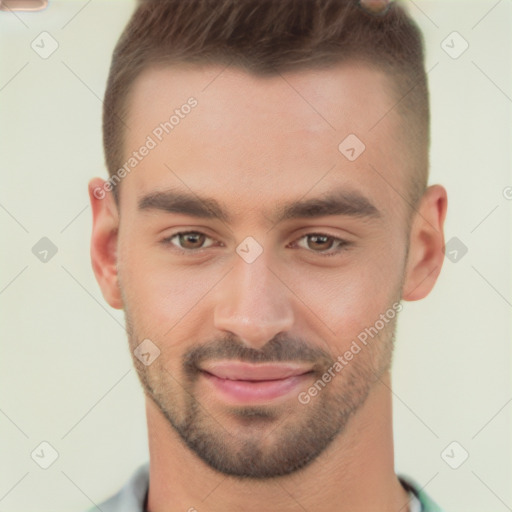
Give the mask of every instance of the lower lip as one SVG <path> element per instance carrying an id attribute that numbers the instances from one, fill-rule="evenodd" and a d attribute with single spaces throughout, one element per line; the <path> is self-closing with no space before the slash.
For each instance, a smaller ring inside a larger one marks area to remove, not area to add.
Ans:
<path id="1" fill-rule="evenodd" d="M 266 402 L 290 394 L 302 384 L 310 377 L 309 373 L 277 380 L 257 381 L 232 380 L 220 378 L 206 372 L 202 372 L 202 374 L 222 396 L 230 401 L 241 403 L 257 403 Z"/>

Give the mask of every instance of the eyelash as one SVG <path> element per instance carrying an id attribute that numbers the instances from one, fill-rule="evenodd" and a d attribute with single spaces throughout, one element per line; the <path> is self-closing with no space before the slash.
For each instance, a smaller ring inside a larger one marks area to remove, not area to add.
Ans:
<path id="1" fill-rule="evenodd" d="M 311 232 L 313 233 L 308 233 L 300 237 L 297 241 L 293 242 L 294 245 L 299 241 L 310 236 L 315 236 L 326 237 L 332 239 L 337 243 L 338 247 L 336 250 L 329 249 L 330 252 L 318 252 L 306 249 L 312 253 L 324 257 L 336 256 L 345 251 L 352 243 L 328 234 L 317 232 Z M 204 250 L 208 249 L 210 247 L 203 247 L 196 249 L 185 249 L 175 245 L 170 241 L 173 239 L 182 235 L 192 234 L 203 235 L 208 238 L 212 238 L 207 235 L 198 231 L 181 231 L 173 234 L 163 239 L 161 243 L 166 246 L 173 246 L 173 250 L 176 250 L 178 253 L 191 255 L 200 253 Z"/>

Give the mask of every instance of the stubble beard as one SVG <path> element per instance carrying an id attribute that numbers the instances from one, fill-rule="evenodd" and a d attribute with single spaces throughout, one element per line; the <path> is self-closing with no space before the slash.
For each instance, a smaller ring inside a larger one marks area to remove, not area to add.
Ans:
<path id="1" fill-rule="evenodd" d="M 375 384 L 391 367 L 395 333 L 396 318 L 377 336 L 307 404 L 302 404 L 293 397 L 289 403 L 277 406 L 266 405 L 229 408 L 229 413 L 215 414 L 210 412 L 207 398 L 198 399 L 196 391 L 199 374 L 194 374 L 190 357 L 184 356 L 180 370 L 173 373 L 161 362 L 166 360 L 160 356 L 149 366 L 145 366 L 133 356 L 133 349 L 140 341 L 128 312 L 125 308 L 127 328 L 135 366 L 146 396 L 156 405 L 183 443 L 205 463 L 218 472 L 240 478 L 268 479 L 291 474 L 307 466 L 326 450 L 336 438 L 345 432 L 351 419 L 364 405 Z M 186 353 L 230 354 L 234 359 L 253 360 L 259 357 L 265 360 L 287 360 L 286 355 L 294 341 L 275 338 L 265 346 L 267 357 L 228 339 L 219 340 L 207 345 L 214 350 L 206 351 L 197 346 Z M 321 349 L 314 349 L 312 353 L 321 355 L 313 383 L 334 363 L 334 357 Z M 306 344 L 298 341 L 292 351 L 294 358 L 310 350 Z"/>

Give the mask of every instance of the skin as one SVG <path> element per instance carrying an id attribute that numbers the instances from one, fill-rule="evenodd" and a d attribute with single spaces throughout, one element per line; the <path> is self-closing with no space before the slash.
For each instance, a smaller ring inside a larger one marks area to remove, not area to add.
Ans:
<path id="1" fill-rule="evenodd" d="M 413 211 L 405 200 L 411 172 L 400 157 L 407 148 L 399 115 L 392 109 L 373 130 L 376 121 L 395 104 L 385 75 L 355 62 L 325 69 L 301 71 L 263 79 L 235 69 L 212 66 L 179 66 L 148 69 L 137 79 L 131 95 L 125 146 L 127 156 L 144 142 L 153 129 L 193 95 L 199 103 L 121 182 L 119 206 L 110 192 L 101 200 L 96 191 L 106 183 L 97 177 L 88 184 L 93 212 L 92 265 L 105 299 L 113 308 L 124 308 L 131 350 L 147 337 L 160 349 L 160 356 L 148 367 L 133 359 L 145 391 L 150 451 L 150 482 L 148 508 L 152 512 L 196 509 L 200 511 L 296 511 L 300 505 L 309 511 L 407 511 L 407 497 L 394 472 L 390 369 L 396 316 L 307 405 L 298 402 L 297 392 L 308 390 L 328 364 L 347 351 L 357 336 L 400 300 L 420 300 L 431 291 L 443 263 L 443 226 L 447 204 L 446 190 L 438 185 L 431 186 Z M 182 364 L 186 355 L 212 345 L 212 359 L 247 358 L 259 354 L 266 361 L 278 357 L 275 340 L 281 340 L 289 359 L 316 369 L 295 392 L 252 408 L 253 417 L 223 399 L 203 378 L 189 380 Z M 334 215 L 273 221 L 277 204 L 320 198 L 334 189 L 364 195 L 380 213 L 372 216 Z M 215 199 L 231 217 L 229 222 L 137 207 L 140 200 L 149 194 L 173 189 Z M 231 464 L 231 473 L 220 470 L 182 441 L 193 428 L 215 454 L 217 463 Z M 349 133 L 356 133 L 367 149 L 352 163 L 337 148 Z M 285 469 L 284 454 L 309 456 L 307 463 L 284 474 L 264 477 L 262 471 L 275 472 L 281 464 L 271 463 L 274 452 Z M 250 264 L 235 253 L 238 245 L 251 235 L 264 251 Z M 200 231 L 199 245 L 177 236 L 165 245 L 161 242 L 181 231 Z M 260 475 L 235 475 L 241 460 Z M 335 255 L 321 257 L 320 252 L 334 252 L 337 238 L 350 243 Z M 180 242 L 189 248 L 208 246 L 195 255 L 179 253 Z M 194 422 L 187 424 L 186 417 L 195 406 Z M 305 236 L 320 233 L 335 238 L 319 239 Z M 321 440 L 324 432 L 332 433 L 331 440 Z M 312 361 L 300 359 L 310 350 Z"/>
<path id="2" fill-rule="evenodd" d="M 386 8 L 390 5 L 390 0 L 361 0 L 360 3 L 365 9 L 374 14 L 381 14 L 386 11 Z"/>

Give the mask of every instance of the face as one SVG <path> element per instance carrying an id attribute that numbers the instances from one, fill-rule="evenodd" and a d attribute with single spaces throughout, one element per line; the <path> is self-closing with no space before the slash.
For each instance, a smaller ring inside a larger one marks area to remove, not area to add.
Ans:
<path id="1" fill-rule="evenodd" d="M 215 470 L 240 477 L 269 478 L 294 472 L 317 458 L 344 430 L 363 404 L 377 379 L 390 368 L 396 314 L 404 287 L 408 245 L 408 209 L 401 196 L 407 196 L 407 171 L 401 161 L 400 117 L 395 113 L 384 74 L 353 63 L 333 68 L 261 78 L 223 67 L 175 67 L 146 70 L 137 80 L 129 98 L 125 153 L 130 170 L 120 183 L 119 223 L 116 242 L 117 284 L 125 312 L 132 354 L 142 341 L 147 365 L 134 356 L 134 362 L 146 393 L 190 449 Z"/>

